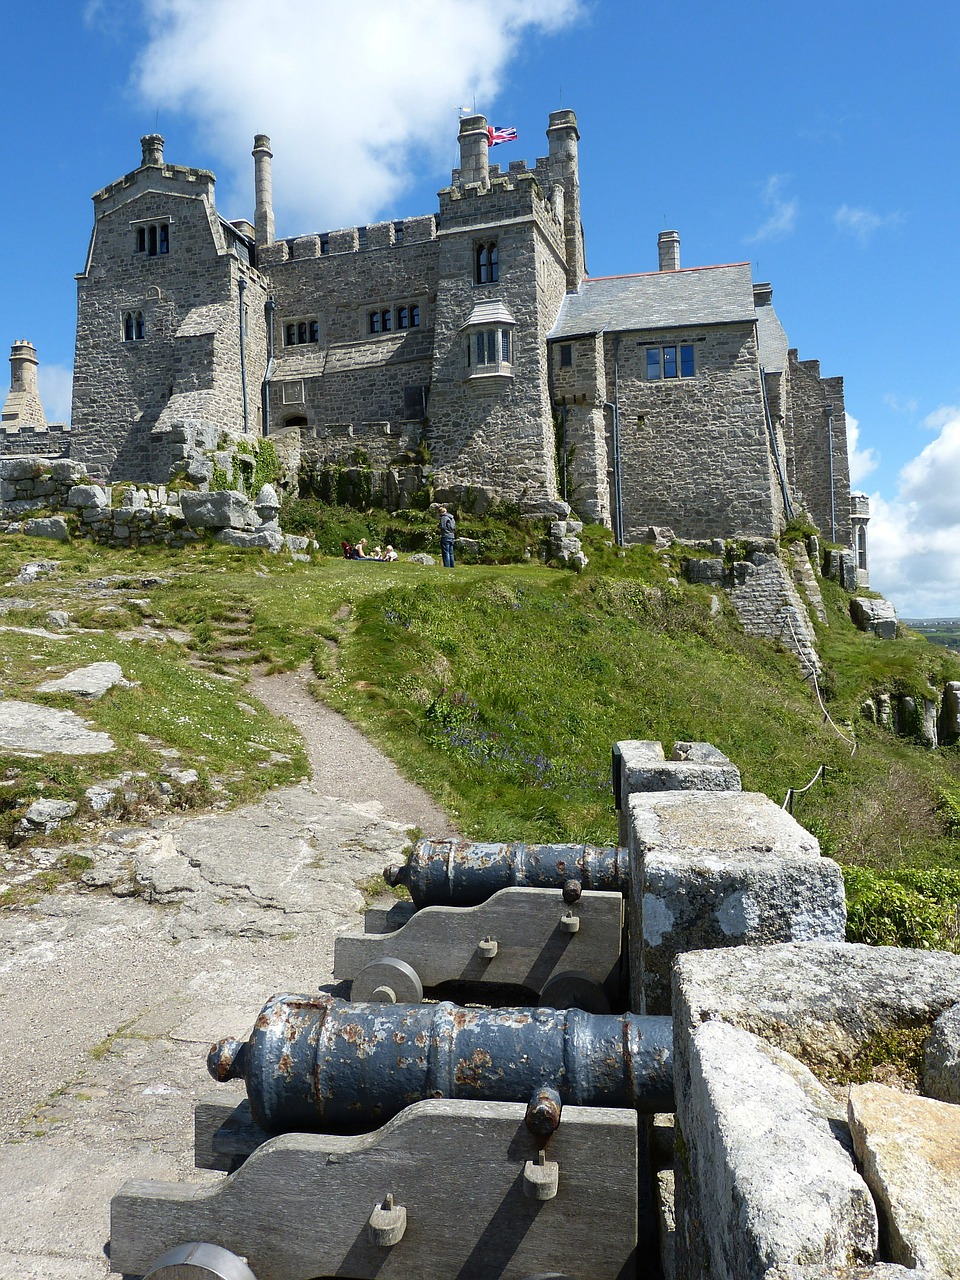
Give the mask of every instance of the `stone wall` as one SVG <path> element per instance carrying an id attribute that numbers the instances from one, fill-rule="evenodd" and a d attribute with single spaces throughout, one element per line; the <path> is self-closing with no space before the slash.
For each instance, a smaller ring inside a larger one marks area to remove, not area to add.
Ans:
<path id="1" fill-rule="evenodd" d="M 266 358 L 264 302 L 267 294 L 261 275 L 249 265 L 248 243 L 218 217 L 213 200 L 214 177 L 204 171 L 146 164 L 94 197 L 95 223 L 86 269 L 78 278 L 78 314 L 72 421 L 75 435 L 70 452 L 100 479 L 167 480 L 156 468 L 153 434 L 177 420 L 203 418 L 233 433 L 260 432 L 260 390 Z M 138 248 L 138 227 L 168 226 L 169 252 L 153 254 Z M 143 338 L 125 336 L 125 316 L 143 317 Z M 241 322 L 244 329 L 245 380 L 241 375 Z M 241 321 L 240 281 L 246 286 Z"/>
<path id="2" fill-rule="evenodd" d="M 779 529 L 783 509 L 771 463 L 754 326 L 733 324 L 721 327 L 626 334 L 605 339 L 606 398 L 613 402 L 618 389 L 624 535 L 625 542 L 637 541 L 642 527 L 665 524 L 690 538 L 773 536 Z M 648 341 L 694 344 L 697 373 L 694 378 L 650 381 L 645 378 L 645 348 Z"/>
<path id="3" fill-rule="evenodd" d="M 789 355 L 790 408 L 786 426 L 788 464 L 792 484 L 802 497 L 803 503 L 826 540 L 845 545 L 851 545 L 850 487 L 842 377 L 821 378 L 819 360 L 799 361 L 797 350 L 791 349 Z M 831 457 L 829 420 L 832 415 L 832 453 L 833 499 L 831 503 Z"/>
<path id="4" fill-rule="evenodd" d="M 70 424 L 49 424 L 37 427 L 27 427 L 16 424 L 11 426 L 4 424 L 0 429 L 0 457 L 41 456 L 48 458 L 60 457 L 69 454 L 72 438 L 72 430 Z"/>

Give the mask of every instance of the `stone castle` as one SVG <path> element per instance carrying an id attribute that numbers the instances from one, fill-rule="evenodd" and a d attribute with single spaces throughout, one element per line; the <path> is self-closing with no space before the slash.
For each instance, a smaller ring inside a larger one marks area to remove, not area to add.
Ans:
<path id="1" fill-rule="evenodd" d="M 773 309 L 771 285 L 753 282 L 748 262 L 681 269 L 678 233 L 661 232 L 655 272 L 600 278 L 586 276 L 575 113 L 550 113 L 547 157 L 500 167 L 489 162 L 488 121 L 478 114 L 460 120 L 460 166 L 439 195 L 439 210 L 424 216 L 283 239 L 275 238 L 269 137 L 255 138 L 255 220 L 228 222 L 217 213 L 212 172 L 167 163 L 159 134 L 142 138 L 142 165 L 96 193 L 90 250 L 78 281 L 78 315 L 71 429 L 46 428 L 36 392 L 36 354 L 27 342 L 14 346 L 12 389 L 3 413 L 2 454 L 66 453 L 98 480 L 166 482 L 194 446 L 210 449 L 231 439 L 273 437 L 292 475 L 301 470 L 318 480 L 361 467 L 372 495 L 396 509 L 429 483 L 433 495 L 475 510 L 502 500 L 539 514 L 566 500 L 582 518 L 611 525 L 619 543 L 638 541 L 652 525 L 691 539 L 776 536 L 793 513 L 806 511 L 828 540 L 854 548 L 866 569 L 866 503 L 850 496 L 842 378 L 821 378 L 818 361 L 798 360 Z"/>

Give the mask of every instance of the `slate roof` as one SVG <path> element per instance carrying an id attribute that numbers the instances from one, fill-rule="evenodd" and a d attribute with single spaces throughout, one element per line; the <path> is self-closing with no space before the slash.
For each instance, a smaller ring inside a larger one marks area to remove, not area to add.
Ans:
<path id="1" fill-rule="evenodd" d="M 768 372 L 780 372 L 787 368 L 788 360 L 788 339 L 772 304 L 757 306 L 756 311 L 758 326 L 758 346 L 761 366 Z"/>
<path id="2" fill-rule="evenodd" d="M 565 295 L 557 321 L 547 336 L 551 340 L 604 331 L 614 332 L 756 321 L 750 263 L 717 266 L 583 280 L 578 293 Z"/>

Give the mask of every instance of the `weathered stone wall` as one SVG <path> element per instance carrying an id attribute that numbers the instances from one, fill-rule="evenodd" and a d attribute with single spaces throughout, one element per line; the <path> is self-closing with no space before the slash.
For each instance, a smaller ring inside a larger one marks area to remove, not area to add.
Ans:
<path id="1" fill-rule="evenodd" d="M 146 165 L 94 196 L 95 224 L 87 265 L 78 280 L 78 317 L 74 385 L 72 454 L 102 479 L 165 480 L 168 476 L 156 473 L 151 432 L 181 418 L 204 418 L 231 432 L 260 431 L 259 398 L 266 357 L 263 279 L 249 264 L 247 243 L 219 219 L 213 203 L 213 176 L 201 170 Z M 153 254 L 137 249 L 137 228 L 168 224 L 170 252 Z M 125 340 L 124 316 L 143 316 L 143 339 Z M 246 396 L 246 424 L 241 363 L 241 278 L 247 284 L 243 311 Z"/>
<path id="2" fill-rule="evenodd" d="M 790 396 L 785 435 L 793 483 L 802 496 L 805 506 L 825 538 L 846 546 L 851 544 L 850 487 L 842 378 L 821 378 L 819 360 L 800 361 L 796 349 L 789 351 L 789 374 Z M 831 504 L 831 457 L 829 419 L 832 415 L 832 448 L 833 500 Z"/>
<path id="3" fill-rule="evenodd" d="M 531 173 L 494 177 L 488 192 L 475 185 L 441 191 L 440 257 L 429 427 L 425 435 L 440 486 L 483 484 L 503 498 L 535 511 L 556 498 L 556 475 L 551 402 L 547 383 L 546 334 L 554 322 L 566 287 L 563 228 Z M 468 343 L 475 331 L 466 327 L 476 305 L 501 303 L 513 318 L 511 364 L 491 372 L 468 363 Z M 496 239 L 499 252 L 499 283 L 473 284 L 473 261 L 478 241 Z"/>
<path id="4" fill-rule="evenodd" d="M 72 435 L 71 425 L 67 424 L 48 424 L 43 426 L 29 427 L 14 424 L 10 425 L 4 424 L 0 429 L 0 457 L 43 456 L 47 458 L 61 457 L 69 452 Z"/>
<path id="5" fill-rule="evenodd" d="M 775 535 L 781 523 L 782 506 L 771 462 L 754 325 L 735 324 L 719 327 L 638 332 L 606 338 L 606 399 L 619 402 L 619 410 L 624 540 L 637 541 L 643 526 L 668 525 L 683 537 L 696 538 Z M 695 347 L 696 377 L 649 382 L 645 377 L 645 346 L 654 343 L 691 343 Z"/>
<path id="6" fill-rule="evenodd" d="M 405 397 L 405 388 L 423 388 L 422 403 L 430 383 L 438 253 L 433 216 L 367 227 L 364 248 L 360 248 L 357 228 L 270 245 L 263 253 L 276 301 L 274 341 L 275 365 L 271 381 L 271 421 L 274 427 L 293 422 L 301 426 L 307 458 L 345 463 L 352 462 L 359 436 L 373 436 L 376 442 L 411 434 L 398 424 L 423 420 L 423 409 L 407 410 L 419 397 Z M 369 313 L 388 311 L 395 324 L 397 306 L 419 307 L 419 326 L 371 334 Z M 285 344 L 287 324 L 304 322 L 317 324 L 317 342 Z M 376 457 L 385 465 L 395 453 L 388 444 Z"/>

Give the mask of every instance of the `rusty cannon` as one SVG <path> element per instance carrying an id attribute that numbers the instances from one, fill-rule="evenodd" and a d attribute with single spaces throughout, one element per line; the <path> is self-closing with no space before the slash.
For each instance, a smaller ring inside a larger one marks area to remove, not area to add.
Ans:
<path id="1" fill-rule="evenodd" d="M 592 1015 L 579 1010 L 462 1008 L 449 1003 L 433 1005 L 358 1005 L 324 995 L 276 995 L 264 1006 L 248 1041 L 222 1040 L 209 1051 L 208 1070 L 217 1081 L 244 1079 L 253 1119 L 267 1133 L 374 1129 L 420 1099 L 443 1098 L 528 1103 L 528 1129 L 548 1136 L 559 1123 L 561 1105 L 626 1108 L 645 1113 L 673 1110 L 672 1019 L 637 1015 Z"/>
<path id="2" fill-rule="evenodd" d="M 460 839 L 418 841 L 406 864 L 386 867 L 384 877 L 391 886 L 406 886 L 417 908 L 428 906 L 474 906 L 484 902 L 499 890 L 509 887 L 547 888 L 560 889 L 569 881 L 578 881 L 581 889 L 627 892 L 629 879 L 627 849 L 620 847 L 602 847 L 586 844 L 479 843 Z"/>

